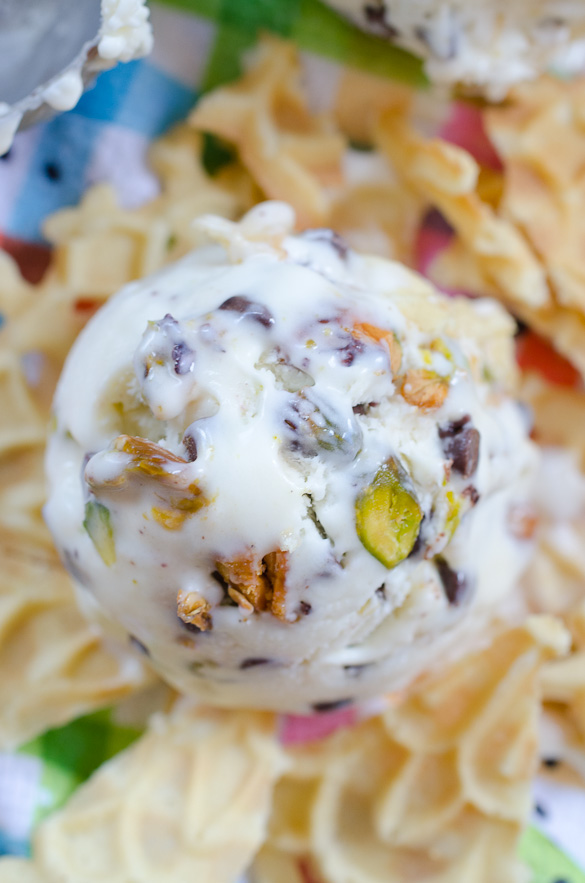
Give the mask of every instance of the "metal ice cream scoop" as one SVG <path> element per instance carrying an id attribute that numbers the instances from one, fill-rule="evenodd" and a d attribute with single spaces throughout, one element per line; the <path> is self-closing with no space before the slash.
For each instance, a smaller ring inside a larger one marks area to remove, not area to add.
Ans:
<path id="1" fill-rule="evenodd" d="M 152 45 L 152 34 L 145 0 L 0 0 L 0 156 L 7 151 L 17 130 L 75 106 L 86 86 L 98 72 L 112 67 L 119 61 L 126 61 L 148 54 Z"/>

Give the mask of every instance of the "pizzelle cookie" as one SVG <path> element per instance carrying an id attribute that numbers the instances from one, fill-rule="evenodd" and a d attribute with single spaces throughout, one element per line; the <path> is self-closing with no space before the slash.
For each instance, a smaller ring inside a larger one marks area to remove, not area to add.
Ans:
<path id="1" fill-rule="evenodd" d="M 99 769 L 75 794 L 66 806 L 39 826 L 33 842 L 33 866 L 0 860 L 0 881 L 16 880 L 21 869 L 32 878 L 54 883 L 168 883 L 196 880 L 200 883 L 231 883 L 245 870 L 264 839 L 274 783 L 286 764 L 274 734 L 274 719 L 271 715 L 199 709 L 180 704 L 170 715 L 154 717 L 148 730 L 135 744 Z"/>
<path id="2" fill-rule="evenodd" d="M 78 609 L 68 575 L 57 560 L 56 554 L 46 555 L 37 547 L 21 546 L 17 535 L 4 532 L 0 544 L 2 563 L 0 575 L 0 703 L 3 711 L 0 720 L 0 748 L 5 750 L 18 746 L 51 727 L 59 725 L 91 710 L 111 704 L 148 683 L 153 677 L 131 653 L 114 646 L 106 646 L 100 633 L 88 624 Z"/>
<path id="3" fill-rule="evenodd" d="M 267 844 L 254 864 L 255 883 L 281 879 L 297 883 L 300 864 L 311 869 L 312 879 L 328 883 L 396 883 L 411 881 L 518 881 L 526 879 L 516 856 L 517 839 L 530 806 L 530 784 L 537 758 L 536 726 L 539 707 L 539 673 L 545 660 L 567 651 L 568 637 L 560 623 L 548 617 L 534 617 L 524 627 L 503 631 L 489 646 L 415 687 L 407 699 L 380 716 L 322 741 L 288 750 L 293 765 L 277 785 Z"/>

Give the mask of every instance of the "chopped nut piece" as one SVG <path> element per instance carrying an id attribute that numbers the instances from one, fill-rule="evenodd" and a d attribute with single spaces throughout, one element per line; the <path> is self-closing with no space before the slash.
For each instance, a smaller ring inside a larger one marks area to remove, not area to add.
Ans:
<path id="1" fill-rule="evenodd" d="M 385 342 L 388 347 L 390 358 L 390 364 L 392 372 L 395 375 L 399 372 L 402 359 L 402 349 L 395 332 L 385 329 L 381 329 L 369 323 L 357 323 L 353 329 L 354 334 L 361 339 L 368 338 L 376 342 Z"/>
<path id="2" fill-rule="evenodd" d="M 286 620 L 286 574 L 288 567 L 288 552 L 277 550 L 266 555 L 263 560 L 266 568 L 266 576 L 271 588 L 270 608 L 273 615 L 282 620 Z"/>
<path id="3" fill-rule="evenodd" d="M 288 565 L 288 553 L 278 550 L 267 554 L 262 560 L 251 552 L 230 561 L 218 560 L 216 564 L 218 573 L 227 584 L 228 595 L 247 613 L 268 611 L 281 620 L 286 618 L 285 604 L 286 600 L 285 578 Z"/>
<path id="4" fill-rule="evenodd" d="M 116 561 L 116 552 L 114 535 L 109 509 L 98 502 L 90 500 L 86 504 L 83 525 L 101 558 L 108 567 L 113 565 Z"/>
<path id="5" fill-rule="evenodd" d="M 439 408 L 443 403 L 448 393 L 449 387 L 448 380 L 433 372 L 425 369 L 411 369 L 405 375 L 401 387 L 401 394 L 408 403 L 424 410 L 431 410 Z"/>
<path id="6" fill-rule="evenodd" d="M 267 601 L 268 585 L 263 575 L 264 567 L 261 559 L 251 552 L 238 558 L 228 561 L 219 559 L 216 563 L 217 570 L 228 585 L 228 591 L 231 597 L 241 606 L 248 606 L 241 603 L 242 598 L 248 602 L 252 610 L 261 611 L 266 609 Z M 236 589 L 235 593 L 230 590 Z"/>
<path id="7" fill-rule="evenodd" d="M 228 593 L 230 598 L 247 614 L 252 614 L 255 610 L 254 606 L 242 592 L 232 586 L 228 586 Z"/>
<path id="8" fill-rule="evenodd" d="M 410 489 L 410 482 L 404 469 L 395 458 L 390 458 L 377 472 L 372 483 L 363 490 L 356 500 L 356 529 L 360 540 L 368 551 L 390 570 L 409 555 L 416 542 L 423 516 L 421 508 L 414 494 Z"/>
<path id="9" fill-rule="evenodd" d="M 151 515 L 156 522 L 168 530 L 176 530 L 180 528 L 189 514 L 188 512 L 180 510 L 170 510 L 157 507 L 151 507 Z"/>
<path id="10" fill-rule="evenodd" d="M 196 626 L 200 631 L 206 631 L 212 629 L 212 619 L 210 614 L 211 606 L 209 602 L 201 596 L 195 592 L 184 593 L 180 590 L 177 596 L 177 613 L 179 617 L 184 623 Z"/>

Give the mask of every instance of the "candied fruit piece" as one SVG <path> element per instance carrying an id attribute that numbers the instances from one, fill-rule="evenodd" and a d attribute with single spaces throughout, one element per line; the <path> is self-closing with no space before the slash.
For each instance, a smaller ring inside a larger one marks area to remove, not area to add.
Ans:
<path id="1" fill-rule="evenodd" d="M 358 497 L 356 503 L 356 525 L 359 538 L 367 550 L 389 569 L 393 568 L 409 555 L 416 541 L 423 514 L 415 495 L 409 488 L 407 474 L 395 458 L 390 458 L 378 471 L 373 481 Z"/>
<path id="2" fill-rule="evenodd" d="M 384 342 L 388 348 L 392 373 L 395 375 L 399 372 L 402 360 L 402 347 L 395 332 L 386 329 L 382 329 L 369 323 L 357 323 L 353 330 L 355 335 L 360 339 L 369 339 L 379 343 Z"/>
<path id="3" fill-rule="evenodd" d="M 108 567 L 113 565 L 116 560 L 116 553 L 114 537 L 109 508 L 98 502 L 90 500 L 86 504 L 83 525 L 101 558 Z"/>

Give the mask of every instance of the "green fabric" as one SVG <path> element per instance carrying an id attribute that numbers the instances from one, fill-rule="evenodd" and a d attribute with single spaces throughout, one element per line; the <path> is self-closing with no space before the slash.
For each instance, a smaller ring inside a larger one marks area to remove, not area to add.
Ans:
<path id="1" fill-rule="evenodd" d="M 379 38 L 361 32 L 318 0 L 158 0 L 203 17 L 211 19 L 217 24 L 217 34 L 204 81 L 204 88 L 208 89 L 233 79 L 239 72 L 239 53 L 255 43 L 261 31 L 270 31 L 293 40 L 303 49 L 364 70 L 374 74 L 398 80 L 420 87 L 426 84 L 421 61 L 405 51 Z"/>
<path id="2" fill-rule="evenodd" d="M 520 857 L 531 868 L 533 875 L 531 883 L 585 883 L 585 874 L 560 850 L 553 843 L 534 827 L 530 827 L 525 833 L 520 846 Z"/>
<path id="3" fill-rule="evenodd" d="M 93 773 L 100 765 L 133 743 L 142 732 L 138 729 L 122 726 L 115 722 L 112 709 L 106 709 L 75 720 L 62 727 L 49 730 L 20 749 L 22 753 L 40 757 L 43 761 L 43 771 L 41 783 L 47 799 L 37 808 L 36 821 L 63 804 L 73 791 Z"/>

